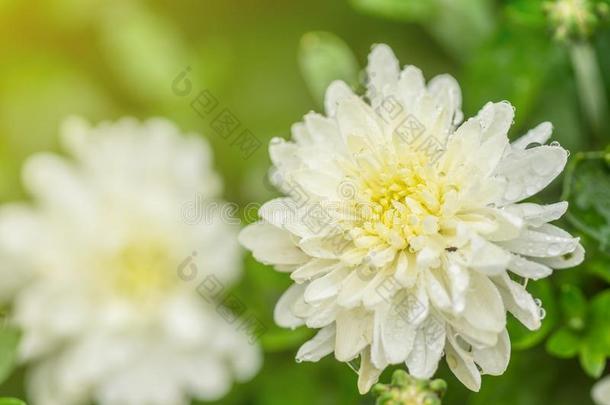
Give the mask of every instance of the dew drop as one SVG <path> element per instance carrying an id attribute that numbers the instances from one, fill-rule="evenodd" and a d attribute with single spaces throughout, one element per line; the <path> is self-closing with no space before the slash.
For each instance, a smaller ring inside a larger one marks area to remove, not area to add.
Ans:
<path id="1" fill-rule="evenodd" d="M 544 308 L 540 308 L 539 313 L 540 318 L 541 320 L 545 319 L 546 315 L 546 310 Z"/>
<path id="2" fill-rule="evenodd" d="M 560 144 L 558 141 L 554 141 L 550 143 L 550 147 L 551 146 L 557 147 L 561 145 Z"/>

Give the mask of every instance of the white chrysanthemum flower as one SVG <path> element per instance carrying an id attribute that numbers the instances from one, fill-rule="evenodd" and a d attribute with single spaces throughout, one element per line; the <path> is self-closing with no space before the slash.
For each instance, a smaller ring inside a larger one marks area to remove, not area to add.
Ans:
<path id="1" fill-rule="evenodd" d="M 610 405 L 610 376 L 608 376 L 596 383 L 592 391 L 592 397 L 596 405 Z"/>
<path id="2" fill-rule="evenodd" d="M 25 187 L 33 196 L 33 203 L 2 207 L 0 214 L 0 250 L 3 264 L 2 277 L 14 280 L 1 291 L 4 300 L 13 298 L 14 321 L 22 330 L 19 357 L 30 366 L 28 386 L 31 403 L 35 405 L 77 405 L 93 402 L 102 405 L 180 405 L 190 403 L 190 398 L 218 399 L 228 392 L 233 381 L 250 379 L 260 367 L 261 357 L 257 346 L 251 345 L 246 334 L 220 317 L 213 307 L 198 296 L 198 280 L 214 275 L 214 282 L 228 284 L 238 276 L 240 264 L 237 230 L 222 221 L 218 210 L 206 212 L 205 223 L 196 226 L 186 224 L 181 217 L 181 206 L 198 194 L 204 199 L 217 198 L 221 190 L 221 182 L 212 169 L 211 149 L 197 136 L 182 137 L 177 128 L 165 120 L 153 119 L 142 124 L 132 119 L 90 127 L 82 120 L 75 118 L 67 121 L 62 129 L 63 141 L 72 158 L 48 154 L 36 155 L 26 163 L 23 175 Z M 193 262 L 180 274 L 180 266 L 190 255 Z"/>
<path id="3" fill-rule="evenodd" d="M 317 335 L 301 347 L 296 359 L 313 362 L 333 352 L 338 361 L 348 362 L 360 357 L 359 390 L 366 393 L 386 366 L 405 362 L 413 377 L 431 378 L 443 354 L 455 375 L 471 390 L 479 390 L 482 374 L 500 375 L 506 370 L 511 351 L 506 326 L 506 310 L 532 330 L 541 326 L 540 304 L 523 288 L 527 279 L 541 279 L 551 274 L 553 269 L 573 266 L 583 259 L 584 252 L 577 239 L 550 223 L 565 214 L 567 202 L 544 205 L 520 202 L 542 190 L 563 170 L 568 153 L 557 144 L 544 145 L 551 135 L 551 124 L 543 123 L 510 145 L 507 134 L 513 120 L 513 107 L 507 102 L 486 104 L 477 116 L 461 124 L 461 91 L 453 77 L 442 75 L 425 84 L 421 70 L 409 65 L 401 71 L 398 62 L 388 46 L 378 45 L 369 56 L 367 103 L 341 82 L 332 83 L 325 96 L 326 116 L 310 113 L 292 129 L 293 140 L 274 139 L 269 150 L 275 167 L 272 179 L 288 196 L 265 203 L 259 213 L 263 220 L 242 230 L 240 242 L 252 251 L 255 258 L 290 274 L 295 283 L 280 299 L 275 310 L 275 319 L 280 326 L 321 328 Z"/>

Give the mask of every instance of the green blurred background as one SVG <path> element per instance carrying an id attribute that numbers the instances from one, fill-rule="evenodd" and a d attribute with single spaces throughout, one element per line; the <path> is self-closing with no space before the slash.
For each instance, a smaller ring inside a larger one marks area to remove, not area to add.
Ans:
<path id="1" fill-rule="evenodd" d="M 514 138 L 541 121 L 553 121 L 555 139 L 572 152 L 603 149 L 609 141 L 607 100 L 610 81 L 610 33 L 600 18 L 584 30 L 571 25 L 566 36 L 541 0 L 291 0 L 158 1 L 114 0 L 0 0 L 0 202 L 26 198 L 20 185 L 19 170 L 26 156 L 41 150 L 58 150 L 58 125 L 65 116 L 78 113 L 95 122 L 129 115 L 144 118 L 161 115 L 175 121 L 182 129 L 203 134 L 213 146 L 217 168 L 225 178 L 225 198 L 245 208 L 248 202 L 263 202 L 276 194 L 264 179 L 270 164 L 265 147 L 272 136 L 288 137 L 290 126 L 310 110 L 321 110 L 321 91 L 331 79 L 342 78 L 358 88 L 371 44 L 385 42 L 393 48 L 402 63 L 420 67 L 428 79 L 442 72 L 457 76 L 463 91 L 465 116 L 473 115 L 487 101 L 509 100 L 518 110 L 510 136 Z M 585 238 L 590 260 L 583 266 L 556 274 L 551 282 L 530 283 L 531 290 L 542 299 L 548 313 L 542 330 L 531 334 L 511 323 L 514 353 L 509 370 L 503 377 L 484 377 L 482 393 L 470 394 L 441 366 L 440 374 L 450 384 L 445 404 L 590 404 L 589 392 L 595 378 L 603 374 L 610 348 L 610 323 L 608 291 L 610 268 L 607 252 L 608 206 L 595 206 L 597 197 L 577 201 L 572 223 L 564 225 Z M 253 381 L 237 386 L 220 404 L 341 404 L 374 403 L 374 398 L 357 394 L 355 372 L 330 358 L 315 364 L 295 364 L 296 348 L 314 333 L 304 329 L 289 331 L 272 326 L 272 307 L 290 280 L 246 256 L 244 279 L 236 288 L 241 297 L 269 327 L 261 342 L 265 351 L 265 366 Z M 211 128 L 212 116 L 201 117 L 189 106 L 194 97 L 205 89 L 217 99 L 220 107 L 229 109 L 263 144 L 249 158 Z M 609 191 L 601 197 L 610 197 L 609 171 L 605 162 L 583 172 L 576 170 L 574 186 L 582 196 L 593 188 Z M 23 370 L 17 370 L 0 388 L 0 395 L 23 396 Z M 171 88 L 176 77 L 188 67 L 192 91 L 188 96 L 177 95 Z M 542 196 L 542 201 L 558 200 L 562 188 L 559 181 Z M 594 209 L 598 216 L 581 219 Z M 381 378 L 388 382 L 390 369 Z M 253 214 L 244 212 L 249 222 Z"/>

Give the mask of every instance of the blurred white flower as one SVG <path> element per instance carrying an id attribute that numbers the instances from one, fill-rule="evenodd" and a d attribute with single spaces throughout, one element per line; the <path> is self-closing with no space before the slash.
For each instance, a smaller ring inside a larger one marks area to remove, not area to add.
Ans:
<path id="1" fill-rule="evenodd" d="M 594 402 L 598 405 L 610 405 L 610 376 L 607 376 L 595 384 L 592 391 L 592 395 Z"/>
<path id="2" fill-rule="evenodd" d="M 53 154 L 36 155 L 26 163 L 23 174 L 24 187 L 32 194 L 33 203 L 2 207 L 0 214 L 0 250 L 3 264 L 2 278 L 14 280 L 0 291 L 4 300 L 13 299 L 14 321 L 23 331 L 19 357 L 29 365 L 28 391 L 33 405 L 75 405 L 93 402 L 103 405 L 180 405 L 190 403 L 190 398 L 218 399 L 228 392 L 234 379 L 247 380 L 260 368 L 260 350 L 248 342 L 248 337 L 220 317 L 212 306 L 198 296 L 195 277 L 214 276 L 219 283 L 230 283 L 239 275 L 240 263 L 237 230 L 220 220 L 219 212 L 209 213 L 205 224 L 188 226 L 181 217 L 181 206 L 196 195 L 215 199 L 221 192 L 220 178 L 213 172 L 211 151 L 207 144 L 196 136 L 182 137 L 177 128 L 167 121 L 154 119 L 141 123 L 131 119 L 91 127 L 80 118 L 68 119 L 62 129 L 62 140 L 71 157 L 66 158 Z M 178 267 L 189 255 L 193 261 L 188 283 L 179 277 Z"/>
<path id="3" fill-rule="evenodd" d="M 275 167 L 271 180 L 289 196 L 267 202 L 260 210 L 261 221 L 244 228 L 239 239 L 258 260 L 290 274 L 295 283 L 281 297 L 274 312 L 277 324 L 292 328 L 302 325 L 322 330 L 296 354 L 299 361 L 316 361 L 332 352 L 339 361 L 348 362 L 360 357 L 359 390 L 366 393 L 387 365 L 405 363 L 413 377 L 431 378 L 443 354 L 455 375 L 472 391 L 480 388 L 482 374 L 502 375 L 510 358 L 510 343 L 506 328 L 506 310 L 532 330 L 540 328 L 542 313 L 539 302 L 524 289 L 525 281 L 549 276 L 555 268 L 571 267 L 582 261 L 584 252 L 577 239 L 550 223 L 563 215 L 568 203 L 542 205 L 521 202 L 546 187 L 564 168 L 568 153 L 557 144 L 544 145 L 551 135 L 551 124 L 543 123 L 510 145 L 507 134 L 515 113 L 509 102 L 489 103 L 475 117 L 461 124 L 461 90 L 453 78 L 446 75 L 436 76 L 426 86 L 421 70 L 409 65 L 402 71 L 389 46 L 377 45 L 369 55 L 367 103 L 354 94 L 343 81 L 330 84 L 325 97 L 326 117 L 312 112 L 292 128 L 292 141 L 273 139 L 269 151 Z"/>

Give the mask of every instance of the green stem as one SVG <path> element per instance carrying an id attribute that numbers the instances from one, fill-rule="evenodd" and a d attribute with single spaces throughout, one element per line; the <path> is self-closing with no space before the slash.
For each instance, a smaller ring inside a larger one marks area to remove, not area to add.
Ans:
<path id="1" fill-rule="evenodd" d="M 603 119 L 608 107 L 608 103 L 605 95 L 603 81 L 597 58 L 596 52 L 589 42 L 574 42 L 569 46 L 569 51 L 575 75 L 578 93 L 585 113 L 590 124 L 596 135 L 600 138 L 604 125 Z"/>

